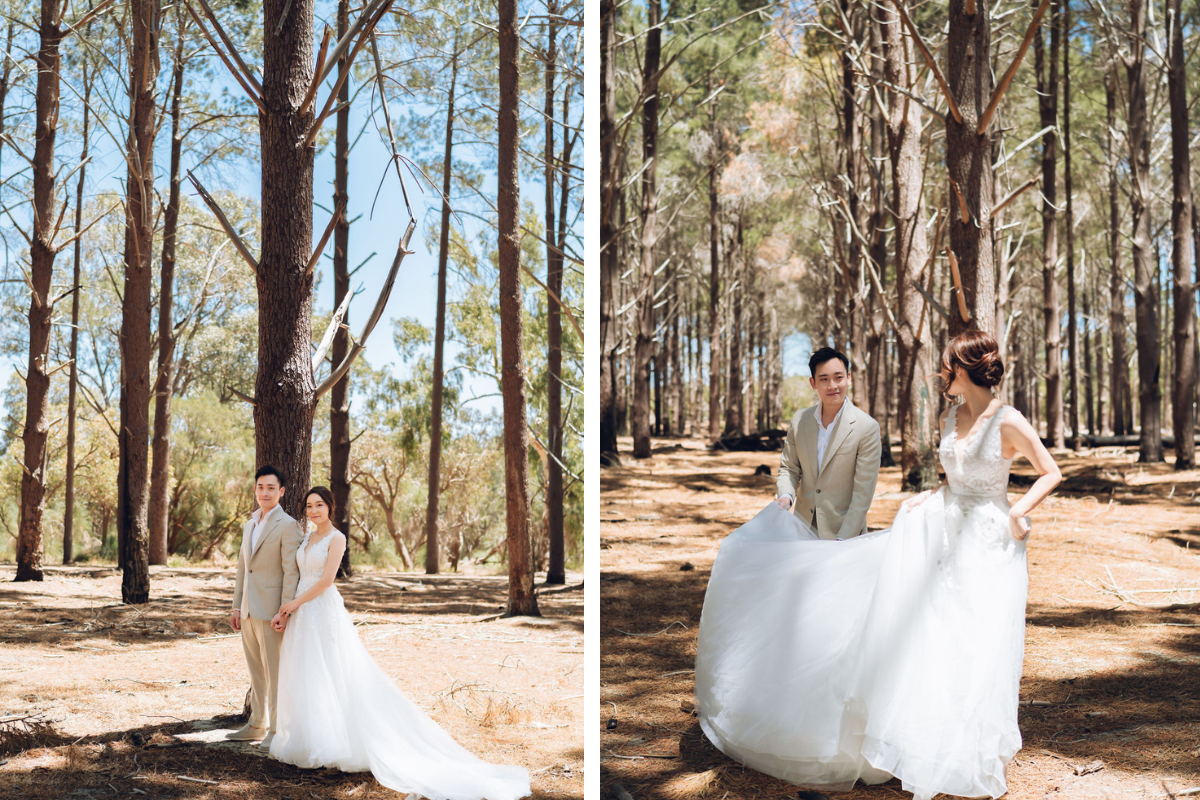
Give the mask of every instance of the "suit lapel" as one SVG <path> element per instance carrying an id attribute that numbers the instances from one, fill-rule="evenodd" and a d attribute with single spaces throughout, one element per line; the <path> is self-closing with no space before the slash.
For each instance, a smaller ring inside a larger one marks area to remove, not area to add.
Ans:
<path id="1" fill-rule="evenodd" d="M 268 537 L 270 536 L 276 526 L 281 522 L 284 515 L 282 511 L 277 513 L 273 510 L 272 514 L 268 520 L 260 537 L 251 552 L 250 557 L 252 559 Z"/>
<path id="2" fill-rule="evenodd" d="M 855 416 L 855 410 L 852 406 L 843 409 L 841 418 L 837 421 L 836 426 L 831 432 L 830 439 L 825 451 L 824 457 L 819 469 L 820 475 L 824 473 L 833 455 L 851 433 Z M 843 402 L 851 403 L 848 399 Z"/>
<path id="3" fill-rule="evenodd" d="M 816 415 L 819 411 L 819 405 L 813 413 L 809 413 L 802 417 L 800 426 L 801 442 L 805 457 L 803 463 L 817 465 L 817 448 L 818 426 Z"/>

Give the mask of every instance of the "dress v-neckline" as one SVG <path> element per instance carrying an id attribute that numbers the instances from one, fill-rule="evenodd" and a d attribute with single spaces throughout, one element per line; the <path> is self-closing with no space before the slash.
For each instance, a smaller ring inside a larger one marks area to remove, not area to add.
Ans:
<path id="1" fill-rule="evenodd" d="M 329 533 L 314 542 L 312 538 L 312 534 L 310 533 L 307 540 L 304 545 L 304 553 L 307 555 L 313 549 L 322 542 L 330 538 L 337 529 L 332 529 Z"/>
<path id="2" fill-rule="evenodd" d="M 951 431 L 953 438 L 952 447 L 957 458 L 961 460 L 966 451 L 966 446 L 984 430 L 990 424 L 990 420 L 998 414 L 1003 407 L 1003 403 L 997 406 L 995 411 L 985 417 L 981 416 L 972 421 L 972 429 L 968 431 L 965 438 L 960 436 L 957 429 L 957 410 L 966 404 L 960 403 L 954 407 L 954 417 Z M 981 423 L 977 429 L 974 428 L 975 423 Z M 960 443 L 964 445 L 960 450 Z"/>

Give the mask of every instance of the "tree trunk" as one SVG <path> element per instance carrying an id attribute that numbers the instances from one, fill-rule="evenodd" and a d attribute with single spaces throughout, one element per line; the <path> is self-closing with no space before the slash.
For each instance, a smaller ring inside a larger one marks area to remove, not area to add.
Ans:
<path id="1" fill-rule="evenodd" d="M 563 273 L 562 251 L 558 247 L 558 226 L 566 220 L 556 220 L 555 198 L 554 141 L 555 109 L 554 105 L 557 58 L 556 27 L 552 17 L 560 10 L 555 0 L 548 4 L 548 42 L 545 71 L 545 175 L 547 286 L 547 333 L 548 343 L 547 366 L 547 490 L 546 505 L 549 545 L 549 556 L 546 584 L 565 585 L 564 540 L 563 435 L 562 412 L 562 322 L 559 301 L 562 297 Z M 565 161 L 560 169 L 567 170 Z M 564 129 L 564 142 L 568 136 Z"/>
<path id="2" fill-rule="evenodd" d="M 994 91 L 990 62 L 990 22 L 987 4 L 970 0 L 951 0 L 949 7 L 949 31 L 947 41 L 947 79 L 952 95 L 956 98 L 963 117 L 962 124 L 949 115 L 946 119 L 946 161 L 950 178 L 959 188 L 948 187 L 948 196 L 951 209 L 949 231 L 951 248 L 957 258 L 970 321 L 963 321 L 960 314 L 952 313 L 949 332 L 951 336 L 973 327 L 992 334 L 995 319 L 994 222 L 991 217 L 991 206 L 994 195 L 993 144 L 990 131 L 981 136 L 976 133 L 979 121 Z M 970 218 L 964 221 L 958 209 L 958 192 L 965 203 Z"/>
<path id="3" fill-rule="evenodd" d="M 1051 127 L 1043 136 L 1042 171 L 1042 216 L 1043 238 L 1042 265 L 1043 287 L 1043 322 L 1046 336 L 1045 360 L 1047 438 L 1057 447 L 1064 447 L 1063 402 L 1062 393 L 1060 315 L 1056 274 L 1058 258 L 1058 245 L 1056 182 L 1058 68 L 1061 5 L 1058 0 L 1053 0 L 1048 20 L 1041 24 L 1049 28 L 1051 44 L 1047 75 L 1044 41 L 1042 31 L 1038 31 L 1034 42 L 1041 127 Z"/>
<path id="4" fill-rule="evenodd" d="M 1181 0 L 1170 0 L 1166 16 L 1169 42 L 1168 77 L 1171 124 L 1173 193 L 1172 216 L 1172 256 L 1174 313 L 1173 320 L 1173 348 L 1175 364 L 1173 386 L 1173 429 L 1175 440 L 1175 470 L 1192 469 L 1195 465 L 1195 411 L 1194 400 L 1196 377 L 1195 349 L 1196 341 L 1196 308 L 1193 279 L 1194 252 L 1192 191 L 1190 173 L 1189 128 Z"/>
<path id="5" fill-rule="evenodd" d="M 647 34 L 643 76 L 642 138 L 643 150 L 640 259 L 637 311 L 637 335 L 633 381 L 632 421 L 635 458 L 646 458 L 651 455 L 650 410 L 650 371 L 655 349 L 654 337 L 655 251 L 657 240 L 657 193 L 656 182 L 659 96 L 658 87 L 662 37 L 661 19 L 661 0 L 647 0 Z"/>
<path id="6" fill-rule="evenodd" d="M 889 401 L 890 395 L 886 369 L 888 328 L 883 309 L 889 298 L 871 289 L 870 296 L 873 300 L 868 305 L 870 328 L 867 345 L 872 385 L 870 395 L 870 414 L 879 422 L 882 442 L 881 466 L 895 466 L 890 446 Z M 887 227 L 892 223 L 887 214 L 886 188 L 880 163 L 886 144 L 886 127 L 883 112 L 878 103 L 871 102 L 870 106 L 870 162 L 872 181 L 872 207 L 868 227 L 871 246 L 869 252 L 870 263 L 867 267 L 877 273 L 881 286 L 886 273 L 887 250 Z M 876 85 L 884 79 L 883 20 L 872 20 L 870 30 L 872 79 Z"/>
<path id="7" fill-rule="evenodd" d="M 160 0 L 132 0 L 130 11 L 132 51 L 130 61 L 131 113 L 127 149 L 128 160 L 125 243 L 126 258 L 121 331 L 122 375 L 117 499 L 123 603 L 139 604 L 149 602 L 149 545 L 148 512 L 149 490 L 147 460 L 149 433 L 151 312 L 154 226 L 154 185 L 153 162 L 156 127 L 156 81 L 159 69 L 158 49 Z"/>
<path id="8" fill-rule="evenodd" d="M 330 489 L 335 506 L 331 520 L 336 529 L 347 533 L 347 542 L 338 571 L 338 577 L 349 577 L 352 573 L 349 533 L 352 519 L 350 465 L 352 443 L 350 408 L 350 375 L 349 371 L 330 388 Z M 334 309 L 339 308 L 351 290 L 348 260 L 349 227 L 348 200 L 350 101 L 350 82 L 348 78 L 342 85 L 339 93 L 335 137 L 334 213 L 340 215 L 333 232 Z M 348 329 L 350 315 L 348 307 L 342 323 L 336 331 L 330 350 L 332 366 L 343 362 L 350 348 L 350 335 Z M 349 0 L 339 0 L 337 12 L 338 38 L 343 37 L 349 27 Z M 338 64 L 338 78 L 351 67 L 344 53 Z M 440 389 L 440 377 L 435 373 L 435 392 Z"/>
<path id="9" fill-rule="evenodd" d="M 1078 349 L 1078 327 L 1075 266 L 1074 216 L 1072 190 L 1071 133 L 1070 115 L 1071 99 L 1070 68 L 1070 46 L 1069 35 L 1071 26 L 1070 5 L 1069 0 L 1064 3 L 1061 17 L 1063 68 L 1063 132 L 1064 190 L 1066 197 L 1067 279 L 1068 309 L 1068 377 L 1070 396 L 1068 411 L 1072 450 L 1079 451 L 1082 447 L 1080 428 Z"/>
<path id="10" fill-rule="evenodd" d="M 184 22 L 180 13 L 172 79 L 170 172 L 168 201 L 164 214 L 162 254 L 161 258 L 158 333 L 159 354 L 154 392 L 155 402 L 152 443 L 152 458 L 148 520 L 149 534 L 149 560 L 151 565 L 166 565 L 168 556 L 169 480 L 171 405 L 175 379 L 173 305 L 173 290 L 180 197 L 181 123 L 181 102 L 184 73 Z"/>
<path id="11" fill-rule="evenodd" d="M 732 303 L 728 338 L 728 381 L 726 391 L 726 400 L 724 436 L 738 435 L 742 433 L 743 394 L 742 351 L 742 320 L 743 300 L 747 279 L 747 273 L 742 245 L 743 215 L 739 211 L 735 231 L 735 238 L 728 261 L 730 268 L 729 287 L 732 291 Z"/>
<path id="12" fill-rule="evenodd" d="M 932 435 L 938 414 L 938 400 L 932 384 L 930 327 L 925 320 L 925 301 L 915 287 L 926 285 L 926 263 L 929 255 L 925 219 L 921 149 L 921 106 L 905 94 L 888 92 L 887 136 L 891 168 L 893 207 L 896 218 L 895 267 L 897 290 L 897 373 L 894 379 L 898 394 L 897 423 L 900 430 L 902 487 L 906 490 L 925 490 L 938 482 L 937 464 Z M 885 31 L 883 46 L 885 78 L 892 84 L 909 89 L 914 87 L 917 72 L 911 39 L 906 36 L 894 7 L 888 4 L 877 9 Z"/>
<path id="13" fill-rule="evenodd" d="M 304 520 L 304 490 L 310 485 L 312 424 L 315 411 L 311 342 L 312 280 L 306 269 L 312 251 L 313 147 L 296 147 L 315 119 L 312 105 L 301 114 L 299 108 L 313 78 L 312 45 L 314 0 L 265 0 L 263 7 L 263 101 L 268 113 L 259 115 L 261 147 L 261 210 L 262 248 L 258 271 L 258 369 L 255 388 L 254 418 L 257 465 L 271 464 L 284 473 L 289 490 L 280 501 L 289 515 Z M 285 6 L 291 6 L 280 36 L 273 34 Z"/>
<path id="14" fill-rule="evenodd" d="M 845 227 L 847 248 L 846 332 L 850 359 L 851 395 L 857 398 L 860 406 L 864 406 L 869 390 L 866 349 L 865 268 L 862 244 L 854 229 L 862 232 L 865 228 L 858 188 L 862 171 L 860 110 L 857 101 L 857 76 L 853 55 L 863 40 L 863 11 L 860 3 L 850 0 L 840 0 L 843 16 L 849 21 L 852 43 L 842 50 L 841 139 L 848 221 Z"/>
<path id="15" fill-rule="evenodd" d="M 617 183 L 615 127 L 617 122 L 615 59 L 617 8 L 616 0 L 601 0 L 600 18 L 600 88 L 601 98 L 600 131 L 600 184 L 602 193 L 600 207 L 601 242 L 600 265 L 600 437 L 600 453 L 617 452 L 617 373 L 616 360 L 618 320 L 615 315 L 613 296 L 619 274 L 618 245 L 619 228 L 615 223 Z"/>
<path id="16" fill-rule="evenodd" d="M 709 313 L 709 398 L 708 431 L 710 438 L 717 439 L 720 435 L 720 354 L 721 348 L 720 325 L 721 310 L 720 305 L 720 266 L 719 247 L 720 225 L 718 188 L 718 176 L 721 160 L 720 136 L 716 121 L 718 97 L 713 97 L 709 111 L 709 123 L 712 142 L 712 154 L 709 172 L 709 240 L 710 262 Z M 710 72 L 709 81 L 709 96 L 713 94 L 713 79 Z"/>
<path id="17" fill-rule="evenodd" d="M 499 0 L 499 55 L 498 172 L 499 299 L 501 326 L 501 378 L 503 401 L 507 538 L 509 581 L 507 616 L 539 615 L 535 593 L 530 524 L 530 495 L 528 469 L 528 438 L 526 405 L 523 307 L 520 274 L 519 188 L 518 180 L 519 86 L 519 41 L 516 0 Z"/>
<path id="18" fill-rule="evenodd" d="M 1092 311 L 1091 302 L 1092 288 L 1085 275 L 1084 282 L 1084 290 L 1081 295 L 1082 311 L 1084 321 L 1083 342 L 1083 361 L 1084 407 L 1086 415 L 1086 424 L 1089 435 L 1096 436 L 1101 432 L 1096 427 L 1097 416 L 1095 403 L 1096 397 L 1095 369 L 1093 355 L 1093 338 L 1091 328 Z"/>
<path id="19" fill-rule="evenodd" d="M 427 574 L 437 574 L 439 570 L 440 540 L 439 533 L 440 481 L 440 465 L 442 445 L 442 424 L 444 381 L 444 358 L 446 291 L 448 267 L 449 229 L 451 221 L 450 195 L 452 171 L 454 104 L 458 65 L 456 35 L 454 55 L 452 59 L 444 151 L 441 224 L 439 244 L 439 261 L 436 321 L 435 325 L 433 381 L 431 395 L 431 425 L 426 518 L 425 524 L 426 554 L 425 568 Z"/>
<path id="20" fill-rule="evenodd" d="M 78 334 L 81 288 L 81 255 L 82 237 L 77 237 L 74 242 L 72 310 L 71 314 L 70 359 L 67 422 L 68 422 L 63 531 L 63 565 L 71 564 L 73 558 L 75 489 L 78 367 Z M 92 75 L 88 68 L 88 63 L 85 58 L 82 62 L 83 108 L 81 164 L 76 189 L 76 204 L 74 220 L 74 231 L 79 232 L 82 226 L 83 189 L 85 184 L 89 148 L 90 106 L 92 83 Z M 3 130 L 2 120 L 6 87 L 0 87 L 0 131 Z M 6 61 L 4 74 L 0 81 L 7 85 L 8 66 Z M 12 26 L 10 21 L 8 32 L 8 43 L 11 47 Z M 90 23 L 85 27 L 84 36 L 89 36 Z"/>
<path id="21" fill-rule="evenodd" d="M 1151 193 L 1149 169 L 1149 137 L 1147 113 L 1145 66 L 1146 0 L 1130 0 L 1131 29 L 1130 44 L 1131 57 L 1126 61 L 1129 90 L 1128 138 L 1130 145 L 1131 215 L 1137 355 L 1139 384 L 1140 436 L 1139 463 L 1159 462 L 1163 460 L 1161 431 L 1160 336 L 1155 287 L 1156 266 L 1151 251 L 1149 208 Z"/>
<path id="22" fill-rule="evenodd" d="M 1106 140 L 1108 160 L 1110 291 L 1109 327 L 1111 340 L 1110 406 L 1112 417 L 1112 430 L 1115 435 L 1124 435 L 1130 430 L 1125 423 L 1129 413 L 1124 399 L 1129 395 L 1126 385 L 1125 318 L 1125 297 L 1123 269 L 1121 263 L 1122 244 L 1120 230 L 1118 173 L 1120 166 L 1116 137 L 1118 75 L 1115 57 L 1106 73 L 1105 85 L 1106 97 Z"/>
<path id="23" fill-rule="evenodd" d="M 56 251 L 53 240 L 56 198 L 54 153 L 59 109 L 60 44 L 63 37 L 60 21 L 61 12 L 57 0 L 42 0 L 40 23 L 40 43 L 36 62 L 38 66 L 35 100 L 36 123 L 33 168 L 33 229 L 30 250 L 30 278 L 32 295 L 28 314 L 29 346 L 26 376 L 26 413 L 24 429 L 19 532 L 16 544 L 16 581 L 41 581 L 43 551 L 42 520 L 45 508 L 47 440 L 49 427 L 48 406 L 50 375 L 49 353 L 53 313 L 50 290 Z"/>

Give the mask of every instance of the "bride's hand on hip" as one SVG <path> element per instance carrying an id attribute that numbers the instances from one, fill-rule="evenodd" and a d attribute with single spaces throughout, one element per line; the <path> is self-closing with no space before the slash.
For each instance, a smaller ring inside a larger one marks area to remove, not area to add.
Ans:
<path id="1" fill-rule="evenodd" d="M 1013 538 L 1019 541 L 1023 541 L 1027 539 L 1031 531 L 1031 521 L 1029 517 L 1017 512 L 1010 512 L 1010 525 Z"/>

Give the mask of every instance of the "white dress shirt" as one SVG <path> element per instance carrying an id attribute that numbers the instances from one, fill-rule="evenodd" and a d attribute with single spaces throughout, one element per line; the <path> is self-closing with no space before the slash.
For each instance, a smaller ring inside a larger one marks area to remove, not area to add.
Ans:
<path id="1" fill-rule="evenodd" d="M 823 417 L 820 404 L 817 406 L 815 415 L 818 427 L 817 456 L 817 470 L 819 475 L 821 465 L 833 430 L 836 426 L 846 407 L 848 398 L 844 398 L 842 404 L 830 425 L 826 427 L 822 421 Z M 784 496 L 789 498 L 791 505 L 795 505 L 795 497 L 789 494 Z"/>
<path id="2" fill-rule="evenodd" d="M 271 511 L 264 515 L 261 508 L 257 509 L 252 516 L 252 520 L 256 523 L 252 532 L 251 545 L 251 553 L 253 553 L 265 529 L 267 523 L 277 510 L 281 507 L 277 504 Z"/>
<path id="3" fill-rule="evenodd" d="M 816 419 L 818 426 L 817 455 L 817 464 L 818 476 L 830 440 L 833 429 L 835 428 L 846 407 L 846 398 L 844 398 L 842 404 L 832 422 L 827 427 L 822 423 L 823 416 L 821 408 L 819 406 L 816 412 Z"/>

